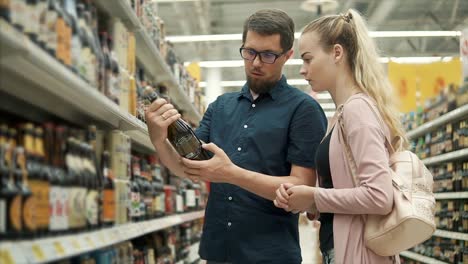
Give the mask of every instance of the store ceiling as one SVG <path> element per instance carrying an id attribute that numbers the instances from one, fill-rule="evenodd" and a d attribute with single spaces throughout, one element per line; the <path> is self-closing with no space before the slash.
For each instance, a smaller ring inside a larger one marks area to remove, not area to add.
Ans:
<path id="1" fill-rule="evenodd" d="M 165 21 L 166 36 L 218 34 L 238 34 L 242 33 L 243 22 L 250 14 L 259 9 L 266 8 L 279 8 L 288 13 L 294 19 L 297 33 L 309 22 L 319 16 L 316 8 L 312 11 L 305 11 L 300 7 L 304 0 L 289 0 L 285 1 L 275 0 L 180 0 L 176 1 L 156 0 L 158 4 L 159 15 Z M 375 31 L 454 30 L 461 30 L 468 27 L 468 0 L 337 0 L 338 6 L 333 13 L 345 12 L 349 8 L 355 8 L 367 17 L 370 29 Z M 414 56 L 456 56 L 459 52 L 459 39 L 455 37 L 433 37 L 417 38 L 381 38 L 375 39 L 383 56 L 399 57 Z M 179 43 L 173 43 L 180 61 L 240 60 L 238 49 L 241 44 L 240 40 L 228 41 Z M 222 81 L 246 80 L 242 66 L 235 68 L 221 68 Z M 284 72 L 289 79 L 301 79 L 298 65 L 285 66 Z M 202 69 L 202 81 L 206 80 L 207 69 Z M 225 87 L 224 91 L 237 90 L 238 87 Z M 306 85 L 299 88 L 307 89 Z M 326 3 L 331 0 L 321 0 Z M 321 9 L 326 11 L 327 6 Z"/>

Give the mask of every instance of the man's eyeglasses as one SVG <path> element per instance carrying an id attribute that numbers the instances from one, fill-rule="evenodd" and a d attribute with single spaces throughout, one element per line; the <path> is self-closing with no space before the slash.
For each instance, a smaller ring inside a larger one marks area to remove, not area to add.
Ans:
<path id="1" fill-rule="evenodd" d="M 259 52 L 253 49 L 241 47 L 240 50 L 241 57 L 246 60 L 253 61 L 254 61 L 258 54 L 260 56 L 260 60 L 264 63 L 271 64 L 275 63 L 276 59 L 286 53 L 284 52 L 279 54 L 272 52 L 269 51 Z"/>

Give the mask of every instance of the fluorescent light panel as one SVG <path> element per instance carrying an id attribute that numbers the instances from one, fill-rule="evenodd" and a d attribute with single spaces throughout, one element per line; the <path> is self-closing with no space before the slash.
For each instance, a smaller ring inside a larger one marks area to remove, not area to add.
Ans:
<path id="1" fill-rule="evenodd" d="M 370 31 L 369 33 L 370 37 L 377 38 L 387 38 L 410 37 L 457 37 L 461 36 L 461 31 Z M 166 36 L 166 40 L 167 40 L 173 43 L 194 42 L 226 41 L 242 40 L 242 34 L 215 34 L 213 35 L 188 35 L 170 36 Z M 301 35 L 300 31 L 295 33 L 295 38 L 298 39 Z"/>
<path id="2" fill-rule="evenodd" d="M 384 57 L 380 58 L 380 62 L 387 63 L 391 61 L 399 63 L 430 63 L 439 61 L 446 62 L 452 61 L 453 57 L 440 57 L 434 56 L 436 57 Z M 244 60 L 221 60 L 219 61 L 204 61 L 198 62 L 199 66 L 203 68 L 221 68 L 240 67 L 244 66 Z M 286 62 L 286 65 L 302 65 L 302 59 L 291 59 Z M 192 62 L 185 62 L 184 65 L 187 66 Z"/>

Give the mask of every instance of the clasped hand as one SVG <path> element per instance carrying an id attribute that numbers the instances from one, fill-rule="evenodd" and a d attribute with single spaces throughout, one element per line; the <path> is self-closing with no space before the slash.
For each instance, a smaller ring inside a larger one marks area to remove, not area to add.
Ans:
<path id="1" fill-rule="evenodd" d="M 310 212 L 315 214 L 316 210 L 314 198 L 314 194 L 315 188 L 305 185 L 294 185 L 290 183 L 286 183 L 281 185 L 276 191 L 276 197 L 274 201 L 273 201 L 276 207 L 281 208 L 289 212 L 297 213 L 300 212 Z"/>

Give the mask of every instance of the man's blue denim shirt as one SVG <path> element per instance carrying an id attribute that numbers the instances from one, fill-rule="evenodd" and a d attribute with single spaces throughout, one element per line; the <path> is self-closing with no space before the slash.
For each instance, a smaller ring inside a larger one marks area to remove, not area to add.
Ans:
<path id="1" fill-rule="evenodd" d="M 210 104 L 196 132 L 202 141 L 214 143 L 225 151 L 234 164 L 245 169 L 277 177 L 290 175 L 291 165 L 315 168 L 314 159 L 316 150 L 326 131 L 327 121 L 322 108 L 311 96 L 287 84 L 287 79 L 283 75 L 273 89 L 254 100 L 246 83 L 240 92 L 228 93 L 219 96 L 216 101 Z M 298 230 L 298 216 L 275 207 L 272 201 L 263 198 L 234 185 L 223 183 L 212 183 L 206 210 L 202 239 L 199 251 L 202 259 L 221 262 L 231 262 L 235 264 L 261 263 L 270 264 L 292 264 L 301 263 L 301 254 Z"/>

